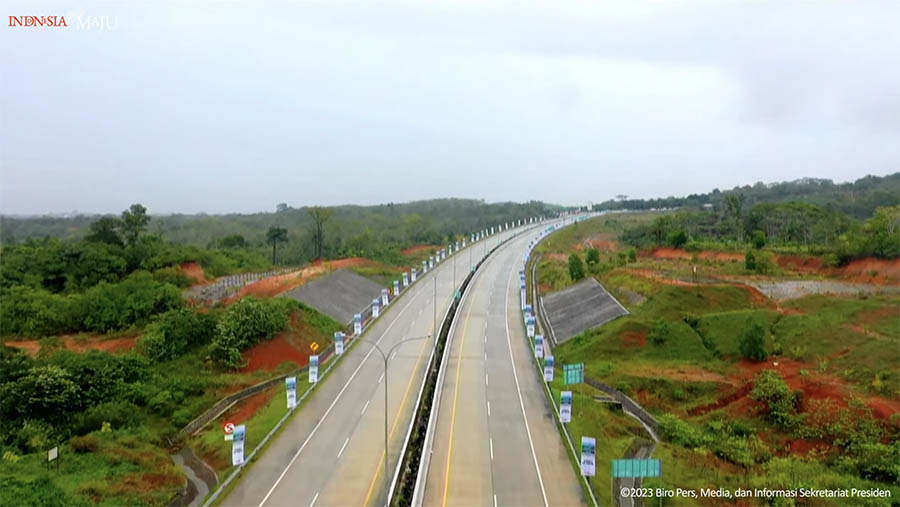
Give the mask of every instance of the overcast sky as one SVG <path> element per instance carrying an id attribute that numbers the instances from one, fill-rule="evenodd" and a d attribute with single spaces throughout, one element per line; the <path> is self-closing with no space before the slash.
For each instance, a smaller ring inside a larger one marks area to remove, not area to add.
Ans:
<path id="1" fill-rule="evenodd" d="M 900 2 L 679 1 L 415 2 L 179 2 L 155 1 L 49 2 L 3 2 L 0 42 L 0 208 L 2 213 L 117 212 L 138 201 L 155 213 L 271 211 L 279 201 L 293 205 L 396 202 L 439 197 L 464 197 L 520 201 L 535 199 L 564 204 L 596 203 L 614 196 L 659 197 L 810 176 L 844 181 L 900 169 Z M 7 27 L 9 15 L 66 15 L 68 28 Z M 108 16 L 112 30 L 81 28 L 78 16 L 88 27 L 93 17 Z"/>

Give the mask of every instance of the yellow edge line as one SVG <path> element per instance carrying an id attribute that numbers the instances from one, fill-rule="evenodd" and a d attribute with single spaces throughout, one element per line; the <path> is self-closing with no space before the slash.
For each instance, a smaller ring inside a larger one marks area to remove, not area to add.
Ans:
<path id="1" fill-rule="evenodd" d="M 464 349 L 465 339 L 467 335 L 467 329 L 471 312 L 472 305 L 470 305 L 467 312 L 463 330 L 463 335 L 458 356 L 456 381 L 455 386 L 453 407 L 451 417 L 451 423 L 448 454 L 446 467 L 443 500 L 442 506 L 446 507 L 448 500 L 448 491 L 450 479 L 450 472 L 452 456 L 455 424 L 455 417 L 457 405 L 459 389 L 459 381 L 461 369 L 461 356 Z M 473 292 L 476 290 L 473 286 Z"/>
<path id="2" fill-rule="evenodd" d="M 396 417 L 393 422 L 389 438 L 392 439 L 401 415 L 408 400 L 408 396 L 415 376 L 413 373 L 410 377 L 400 408 Z M 364 505 L 370 505 L 369 502 L 370 498 L 374 491 L 374 488 L 381 470 L 382 470 L 382 465 L 385 460 L 385 451 L 382 449 L 382 454 L 369 488 Z M 419 358 L 414 369 L 414 372 L 418 370 L 422 360 L 425 347 L 428 343 L 428 340 L 425 340 L 419 353 Z"/>

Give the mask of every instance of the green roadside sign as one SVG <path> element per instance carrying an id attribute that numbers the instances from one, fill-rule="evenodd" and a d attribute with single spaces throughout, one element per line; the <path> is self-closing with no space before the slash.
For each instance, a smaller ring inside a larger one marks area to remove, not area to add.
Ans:
<path id="1" fill-rule="evenodd" d="M 564 378 L 565 385 L 579 384 L 584 382 L 584 363 L 579 363 L 575 364 L 563 364 Z"/>
<path id="2" fill-rule="evenodd" d="M 658 459 L 617 459 L 612 461 L 612 474 L 614 478 L 651 477 L 661 477 L 661 461 Z"/>

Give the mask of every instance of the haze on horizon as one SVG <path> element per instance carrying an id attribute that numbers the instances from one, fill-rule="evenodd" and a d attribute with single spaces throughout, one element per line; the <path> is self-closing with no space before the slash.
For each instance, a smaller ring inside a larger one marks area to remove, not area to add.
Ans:
<path id="1" fill-rule="evenodd" d="M 541 200 L 561 204 L 596 203 L 615 196 L 662 197 L 807 177 L 851 181 L 868 174 L 884 175 L 900 170 L 900 36 L 896 30 L 900 7 L 897 1 L 825 2 L 737 1 L 623 2 L 297 2 L 63 2 L 7 1 L 3 15 L 66 15 L 69 28 L 0 27 L 0 207 L 0 214 L 117 212 L 138 201 L 155 213 L 215 213 L 271 211 L 279 201 L 294 206 L 400 202 L 454 196 L 499 201 Z M 109 16 L 114 23 L 110 31 L 77 29 L 77 16 Z"/>

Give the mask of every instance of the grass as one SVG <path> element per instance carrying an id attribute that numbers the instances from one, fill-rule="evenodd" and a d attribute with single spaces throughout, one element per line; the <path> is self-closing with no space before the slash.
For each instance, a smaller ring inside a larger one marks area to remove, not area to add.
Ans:
<path id="1" fill-rule="evenodd" d="M 358 274 L 367 278 L 375 282 L 384 287 L 391 287 L 394 280 L 400 280 L 402 283 L 402 274 L 405 270 L 403 267 L 380 264 L 381 265 L 359 266 L 350 268 Z"/>

